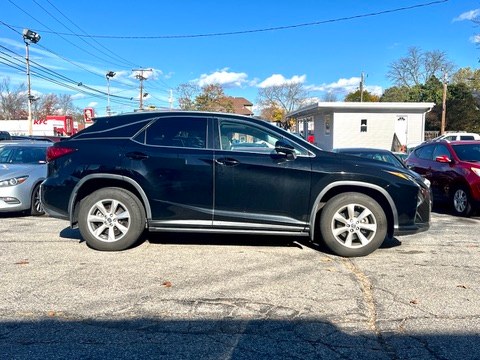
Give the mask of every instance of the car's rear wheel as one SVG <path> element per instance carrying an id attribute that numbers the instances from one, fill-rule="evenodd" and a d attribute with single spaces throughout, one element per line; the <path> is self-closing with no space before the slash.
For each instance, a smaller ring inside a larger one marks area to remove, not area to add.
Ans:
<path id="1" fill-rule="evenodd" d="M 44 215 L 45 211 L 41 202 L 40 193 L 40 184 L 37 184 L 34 188 L 32 193 L 31 200 L 30 215 L 35 216 L 39 216 Z"/>
<path id="2" fill-rule="evenodd" d="M 470 196 L 469 192 L 465 188 L 461 186 L 454 189 L 452 196 L 451 202 L 454 214 L 458 216 L 469 216 L 472 211 L 472 205 Z"/>
<path id="3" fill-rule="evenodd" d="M 83 199 L 80 203 L 78 222 L 80 233 L 89 246 L 97 250 L 110 251 L 115 251 L 124 250 L 130 247 L 139 240 L 145 228 L 145 212 L 143 206 L 138 198 L 130 192 L 120 188 L 105 188 L 96 191 Z"/>
<path id="4" fill-rule="evenodd" d="M 322 211 L 320 219 L 320 230 L 323 241 L 328 248 L 335 254 L 340 256 L 351 257 L 364 256 L 373 252 L 382 244 L 386 237 L 387 231 L 387 221 L 386 216 L 382 208 L 377 201 L 366 195 L 359 193 L 344 193 L 334 197 L 327 202 Z"/>

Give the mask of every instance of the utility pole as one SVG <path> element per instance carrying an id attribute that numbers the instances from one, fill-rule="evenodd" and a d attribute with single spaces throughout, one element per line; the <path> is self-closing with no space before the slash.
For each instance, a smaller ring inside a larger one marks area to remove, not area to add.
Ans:
<path id="1" fill-rule="evenodd" d="M 146 78 L 148 77 L 143 76 L 143 73 L 146 71 L 152 71 L 152 69 L 134 69 L 131 71 L 138 72 L 140 73 L 135 76 L 140 82 L 140 87 L 139 92 L 140 90 L 139 97 L 139 109 L 142 110 L 143 110 L 143 81 L 148 79 Z"/>
<path id="2" fill-rule="evenodd" d="M 173 107 L 173 103 L 174 99 L 173 98 L 173 94 L 172 90 L 170 90 L 170 94 L 169 99 L 170 109 L 174 108 Z"/>
<path id="3" fill-rule="evenodd" d="M 444 74 L 443 85 L 443 93 L 442 108 L 441 127 L 440 131 L 440 135 L 444 134 L 446 125 L 446 107 L 447 87 L 447 80 L 448 74 L 445 70 Z"/>
<path id="4" fill-rule="evenodd" d="M 364 81 L 364 72 L 361 73 L 360 88 L 360 102 L 363 102 L 363 97 Z"/>

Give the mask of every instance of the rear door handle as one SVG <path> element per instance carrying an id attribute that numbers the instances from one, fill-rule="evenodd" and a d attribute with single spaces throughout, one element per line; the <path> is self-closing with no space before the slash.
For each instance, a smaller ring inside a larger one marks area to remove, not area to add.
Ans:
<path id="1" fill-rule="evenodd" d="M 135 160 L 141 160 L 148 159 L 149 157 L 148 155 L 140 152 L 130 152 L 125 154 L 126 157 Z"/>

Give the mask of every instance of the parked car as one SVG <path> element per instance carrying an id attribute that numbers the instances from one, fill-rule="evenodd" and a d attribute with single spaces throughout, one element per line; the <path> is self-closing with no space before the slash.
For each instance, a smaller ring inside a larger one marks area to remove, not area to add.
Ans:
<path id="1" fill-rule="evenodd" d="M 415 172 L 410 170 L 405 164 L 397 155 L 390 151 L 385 149 L 369 148 L 337 148 L 332 151 L 339 153 L 350 155 L 363 157 L 379 161 L 387 162 L 393 166 L 410 172 L 412 176 L 416 178 L 419 181 L 423 181 L 430 188 L 430 181 Z"/>
<path id="2" fill-rule="evenodd" d="M 322 241 L 333 253 L 343 256 L 364 256 L 378 248 L 387 236 L 411 234 L 429 229 L 430 216 L 430 192 L 423 182 L 413 178 L 408 171 L 377 161 L 352 157 L 325 151 L 263 120 L 231 114 L 173 111 L 126 114 L 96 119 L 94 124 L 66 140 L 54 144 L 47 150 L 48 176 L 41 186 L 42 203 L 50 216 L 69 220 L 72 227 L 79 227 L 82 238 L 94 249 L 111 251 L 127 249 L 140 239 L 145 229 L 152 231 L 204 232 L 308 236 L 313 241 Z M 236 142 L 244 144 L 240 149 L 231 146 Z"/>
<path id="3" fill-rule="evenodd" d="M 417 147 L 407 158 L 406 163 L 409 168 L 430 180 L 434 201 L 450 203 L 452 209 L 455 214 L 461 216 L 469 216 L 473 210 L 478 209 L 480 202 L 480 141 L 443 141 L 425 143 Z"/>
<path id="4" fill-rule="evenodd" d="M 0 141 L 3 140 L 11 140 L 11 136 L 9 132 L 5 131 L 0 131 Z"/>
<path id="5" fill-rule="evenodd" d="M 469 140 L 480 140 L 480 135 L 476 133 L 458 132 L 447 132 L 431 140 L 434 141 L 446 140 L 450 141 Z"/>
<path id="6" fill-rule="evenodd" d="M 35 216 L 43 215 L 44 211 L 40 199 L 39 191 L 41 182 L 46 178 L 47 172 L 46 156 L 47 148 L 51 144 L 44 142 L 8 141 L 2 141 L 0 144 L 0 212 L 9 212 L 26 211 Z"/>

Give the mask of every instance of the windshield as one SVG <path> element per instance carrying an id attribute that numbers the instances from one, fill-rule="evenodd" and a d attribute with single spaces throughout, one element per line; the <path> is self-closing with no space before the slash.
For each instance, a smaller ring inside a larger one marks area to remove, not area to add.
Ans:
<path id="1" fill-rule="evenodd" d="M 480 143 L 478 144 L 462 144 L 452 145 L 453 149 L 455 150 L 455 152 L 460 160 L 465 161 L 475 162 L 480 161 Z"/>
<path id="2" fill-rule="evenodd" d="M 2 146 L 0 149 L 0 163 L 5 164 L 39 164 L 46 163 L 46 147 L 33 147 L 11 146 Z"/>

